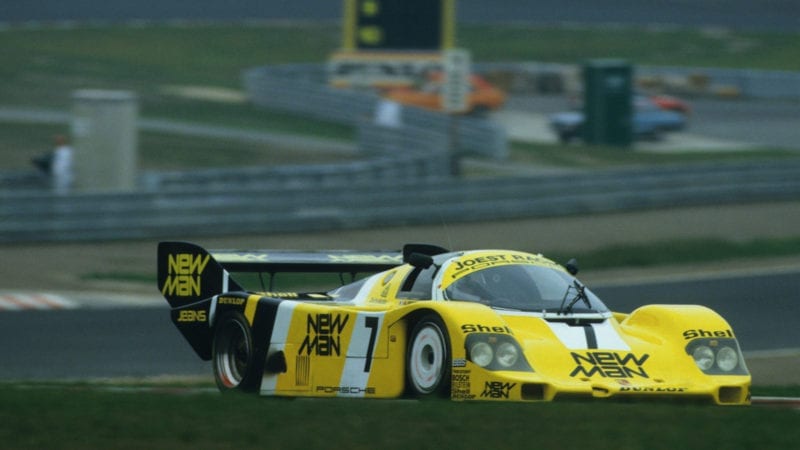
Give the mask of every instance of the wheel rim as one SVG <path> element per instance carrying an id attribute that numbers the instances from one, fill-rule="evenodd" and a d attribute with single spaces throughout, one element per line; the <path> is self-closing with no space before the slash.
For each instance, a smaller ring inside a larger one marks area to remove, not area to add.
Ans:
<path id="1" fill-rule="evenodd" d="M 242 324 L 232 321 L 225 325 L 218 343 L 218 350 L 216 354 L 216 363 L 220 379 L 225 386 L 233 388 L 239 385 L 247 371 L 247 369 L 250 359 L 251 350 L 249 341 L 247 337 L 247 332 Z"/>
<path id="2" fill-rule="evenodd" d="M 440 329 L 433 325 L 427 325 L 420 330 L 415 336 L 410 355 L 410 378 L 415 388 L 422 393 L 431 393 L 436 389 L 441 379 L 444 367 L 445 354 L 444 345 L 444 338 Z"/>

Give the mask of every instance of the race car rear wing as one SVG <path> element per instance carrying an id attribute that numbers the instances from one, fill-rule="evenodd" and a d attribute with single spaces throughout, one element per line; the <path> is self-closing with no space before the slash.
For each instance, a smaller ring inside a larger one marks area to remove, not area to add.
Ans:
<path id="1" fill-rule="evenodd" d="M 157 268 L 158 288 L 173 308 L 199 301 L 224 292 L 246 290 L 231 277 L 229 273 L 246 272 L 272 275 L 286 272 L 351 274 L 380 272 L 398 266 L 415 249 L 425 252 L 444 250 L 434 246 L 420 245 L 409 245 L 402 251 L 360 251 L 340 250 L 322 251 L 260 250 L 207 250 L 195 244 L 184 242 L 162 242 L 158 245 Z"/>

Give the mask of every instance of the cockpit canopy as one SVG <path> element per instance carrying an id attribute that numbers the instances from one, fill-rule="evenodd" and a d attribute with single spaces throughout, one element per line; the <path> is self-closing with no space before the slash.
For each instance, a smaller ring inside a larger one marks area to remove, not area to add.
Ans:
<path id="1" fill-rule="evenodd" d="M 442 253 L 430 255 L 412 253 L 403 257 L 408 265 L 385 274 L 376 275 L 378 281 L 367 283 L 365 279 L 346 285 L 329 292 L 330 296 L 340 301 L 351 301 L 360 297 L 368 297 L 363 291 L 372 289 L 376 282 L 384 286 L 395 283 L 396 299 L 410 300 L 461 301 L 481 303 L 493 308 L 536 313 L 575 314 L 604 314 L 610 312 L 597 296 L 584 286 L 565 268 L 542 256 L 521 252 L 498 250 L 479 250 L 477 251 Z"/>
<path id="2" fill-rule="evenodd" d="M 577 280 L 565 271 L 554 268 L 523 263 L 494 266 L 472 271 L 450 283 L 442 292 L 445 300 L 458 300 L 482 303 L 495 308 L 510 309 L 529 312 L 565 312 L 583 287 Z M 586 301 L 577 301 L 569 308 L 569 312 L 578 313 L 602 313 L 608 310 L 598 297 L 589 290 L 585 289 Z"/>

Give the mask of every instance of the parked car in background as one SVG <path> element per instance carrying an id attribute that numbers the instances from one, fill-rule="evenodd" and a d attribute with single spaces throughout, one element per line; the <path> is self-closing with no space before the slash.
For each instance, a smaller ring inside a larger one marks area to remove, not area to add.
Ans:
<path id="1" fill-rule="evenodd" d="M 659 139 L 663 133 L 684 129 L 687 124 L 685 114 L 664 109 L 651 98 L 643 95 L 634 95 L 633 100 L 632 132 L 635 139 L 647 139 L 652 140 Z M 550 116 L 549 121 L 551 127 L 561 142 L 566 143 L 583 136 L 583 129 L 585 118 L 583 111 L 568 111 L 554 114 Z"/>
<path id="2" fill-rule="evenodd" d="M 384 91 L 384 96 L 401 104 L 439 111 L 443 109 L 441 97 L 444 77 L 441 72 L 433 72 L 421 85 L 413 86 L 392 88 Z M 475 114 L 485 113 L 499 108 L 505 103 L 506 95 L 503 91 L 496 87 L 480 76 L 473 74 L 470 78 L 470 90 L 467 101 L 467 109 L 466 113 Z"/>
<path id="3" fill-rule="evenodd" d="M 688 102 L 682 99 L 669 95 L 657 94 L 657 95 L 648 95 L 649 100 L 663 110 L 672 111 L 684 114 L 691 114 L 691 107 Z"/>

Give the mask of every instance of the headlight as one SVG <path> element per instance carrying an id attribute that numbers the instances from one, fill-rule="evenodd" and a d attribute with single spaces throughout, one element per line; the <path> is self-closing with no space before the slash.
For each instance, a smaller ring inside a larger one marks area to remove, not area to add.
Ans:
<path id="1" fill-rule="evenodd" d="M 494 356 L 492 348 L 488 343 L 484 342 L 479 342 L 470 347 L 470 359 L 476 364 L 481 367 L 485 367 L 489 365 L 493 361 Z"/>
<path id="2" fill-rule="evenodd" d="M 730 347 L 725 346 L 719 349 L 717 353 L 717 367 L 725 372 L 729 372 L 736 368 L 738 364 L 738 355 L 736 351 Z"/>
<path id="3" fill-rule="evenodd" d="M 706 375 L 745 375 L 749 374 L 737 342 L 735 338 L 698 338 L 687 343 L 685 351 L 687 355 L 691 356 L 699 369 Z"/>
<path id="4" fill-rule="evenodd" d="M 519 344 L 511 335 L 499 333 L 469 333 L 465 339 L 465 349 L 467 359 L 477 366 L 490 371 L 516 371 L 529 372 L 533 371 L 526 359 Z"/>
<path id="5" fill-rule="evenodd" d="M 713 350 L 709 346 L 701 345 L 696 348 L 692 354 L 695 362 L 700 369 L 704 371 L 709 370 L 713 366 L 714 362 L 714 354 Z"/>
<path id="6" fill-rule="evenodd" d="M 516 363 L 519 357 L 519 353 L 516 347 L 512 344 L 508 342 L 505 342 L 500 344 L 497 348 L 496 355 L 496 359 L 499 365 L 504 368 L 508 368 L 513 367 Z"/>

